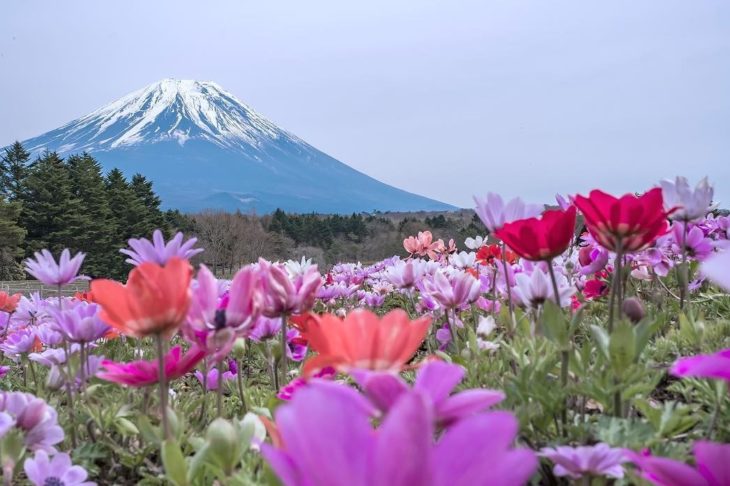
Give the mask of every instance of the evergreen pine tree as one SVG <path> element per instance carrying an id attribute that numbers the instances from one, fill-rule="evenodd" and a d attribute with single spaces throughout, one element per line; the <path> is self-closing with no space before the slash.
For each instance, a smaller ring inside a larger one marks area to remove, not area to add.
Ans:
<path id="1" fill-rule="evenodd" d="M 73 195 L 71 181 L 68 168 L 56 152 L 47 152 L 33 163 L 24 181 L 24 189 L 20 195 L 22 206 L 20 224 L 27 231 L 26 242 L 26 256 L 30 256 L 35 251 L 45 248 L 56 254 L 66 247 L 76 252 L 79 248 L 79 240 L 88 224 L 88 218 L 85 213 L 80 200 Z"/>
<path id="2" fill-rule="evenodd" d="M 23 278 L 24 272 L 16 259 L 24 254 L 21 247 L 25 234 L 25 230 L 20 227 L 18 223 L 20 217 L 21 207 L 19 203 L 6 201 L 3 197 L 0 197 L 0 279 L 5 280 L 9 280 Z"/>
<path id="3" fill-rule="evenodd" d="M 110 263 L 116 259 L 122 259 L 114 237 L 117 233 L 109 203 L 104 178 L 100 164 L 89 154 L 85 153 L 80 155 L 74 155 L 66 159 L 71 180 L 71 187 L 72 195 L 80 200 L 88 220 L 88 224 L 79 236 L 78 249 L 87 253 L 84 265 L 86 275 L 94 276 L 108 276 L 114 270 Z"/>
<path id="4" fill-rule="evenodd" d="M 144 234 L 151 235 L 154 230 L 159 228 L 165 231 L 165 220 L 164 215 L 160 208 L 161 200 L 153 190 L 152 183 L 141 174 L 138 173 L 133 175 L 130 185 L 134 193 L 145 209 L 146 216 L 140 225 L 144 227 Z"/>
<path id="5" fill-rule="evenodd" d="M 115 168 L 106 175 L 106 188 L 112 223 L 117 230 L 113 242 L 113 246 L 118 249 L 127 247 L 127 240 L 131 238 L 150 237 L 149 224 L 146 220 L 147 210 L 120 170 Z M 112 276 L 120 278 L 127 274 L 129 269 L 123 258 L 115 258 L 110 261 Z"/>
<path id="6" fill-rule="evenodd" d="M 0 158 L 0 193 L 10 201 L 14 201 L 19 200 L 23 191 L 23 184 L 28 172 L 28 163 L 30 159 L 30 153 L 26 151 L 22 145 L 16 141 L 13 145 L 5 149 L 5 153 Z"/>

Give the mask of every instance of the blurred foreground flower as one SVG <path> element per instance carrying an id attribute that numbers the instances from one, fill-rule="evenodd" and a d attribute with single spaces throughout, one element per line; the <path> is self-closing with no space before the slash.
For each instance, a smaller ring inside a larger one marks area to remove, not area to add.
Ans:
<path id="1" fill-rule="evenodd" d="M 701 273 L 713 282 L 724 289 L 726 292 L 730 292 L 730 250 L 725 250 L 714 255 L 706 259 L 701 266 Z"/>
<path id="2" fill-rule="evenodd" d="M 628 458 L 639 468 L 642 477 L 651 483 L 660 486 L 718 486 L 727 485 L 729 480 L 728 465 L 730 461 L 730 444 L 723 444 L 706 441 L 696 441 L 693 446 L 696 466 L 692 467 L 681 462 L 667 458 L 648 455 L 627 450 Z"/>
<path id="3" fill-rule="evenodd" d="M 104 359 L 101 364 L 104 370 L 96 374 L 98 377 L 104 380 L 135 387 L 140 387 L 152 385 L 158 383 L 159 379 L 158 364 L 157 360 L 148 361 L 140 360 L 127 363 L 119 363 Z M 198 363 L 205 357 L 206 351 L 197 347 L 190 348 L 183 356 L 181 346 L 174 346 L 164 357 L 164 371 L 166 382 L 179 378 L 193 370 Z"/>
<path id="4" fill-rule="evenodd" d="M 725 380 L 730 383 L 730 349 L 725 349 L 713 354 L 699 355 L 680 358 L 673 364 L 670 370 L 670 374 L 680 377 L 691 377 L 717 379 Z"/>
<path id="5" fill-rule="evenodd" d="M 553 448 L 543 448 L 539 454 L 548 458 L 555 464 L 553 471 L 555 475 L 561 477 L 565 476 L 575 479 L 587 476 L 599 477 L 606 476 L 613 478 L 623 478 L 624 474 L 622 463 L 628 462 L 625 451 L 619 448 L 613 448 L 603 442 L 590 446 L 571 447 L 565 446 L 560 446 Z"/>
<path id="6" fill-rule="evenodd" d="M 29 480 L 36 486 L 94 486 L 96 482 L 86 481 L 88 474 L 86 470 L 80 466 L 74 466 L 69 455 L 65 453 L 59 453 L 50 458 L 45 451 L 38 451 L 33 458 L 26 459 L 24 463 L 24 469 Z"/>

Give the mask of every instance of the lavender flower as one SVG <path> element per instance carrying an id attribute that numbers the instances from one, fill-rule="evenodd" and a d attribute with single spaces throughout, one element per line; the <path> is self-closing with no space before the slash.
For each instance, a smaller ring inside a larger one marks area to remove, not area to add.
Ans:
<path id="1" fill-rule="evenodd" d="M 184 259 L 189 259 L 203 251 L 203 249 L 192 247 L 197 243 L 197 238 L 190 238 L 183 243 L 184 236 L 180 231 L 166 244 L 161 230 L 157 229 L 153 233 L 152 241 L 144 238 L 127 240 L 131 249 L 121 249 L 120 252 L 130 257 L 126 261 L 131 264 L 136 266 L 146 262 L 152 262 L 162 265 L 166 264 L 168 260 L 175 256 Z"/>
<path id="2" fill-rule="evenodd" d="M 71 259 L 69 249 L 63 249 L 59 262 L 57 264 L 52 254 L 45 249 L 40 252 L 34 253 L 35 259 L 27 259 L 25 262 L 25 268 L 28 273 L 43 283 L 50 286 L 59 286 L 71 283 L 84 277 L 77 276 L 85 257 L 84 253 L 79 252 Z"/>
<path id="3" fill-rule="evenodd" d="M 24 469 L 29 480 L 36 486 L 95 486 L 95 482 L 86 481 L 88 474 L 86 470 L 80 466 L 73 466 L 69 454 L 63 453 L 55 454 L 51 460 L 45 451 L 41 450 L 36 453 L 34 457 L 26 459 L 24 463 Z"/>
<path id="4" fill-rule="evenodd" d="M 713 282 L 727 291 L 730 292 L 730 250 L 726 250 L 710 257 L 704 261 L 700 268 L 702 274 Z"/>
<path id="5" fill-rule="evenodd" d="M 57 414 L 54 408 L 48 405 L 43 400 L 28 393 L 18 392 L 0 392 L 0 413 L 5 413 L 15 421 L 14 426 L 22 433 L 25 446 L 32 451 L 42 450 L 48 452 L 55 452 L 54 445 L 62 441 L 64 436 L 63 429 L 57 424 Z"/>
<path id="6" fill-rule="evenodd" d="M 81 301 L 77 301 L 72 305 L 61 310 L 54 308 L 48 309 L 54 319 L 53 328 L 62 334 L 67 341 L 78 343 L 89 343 L 97 340 L 110 330 L 109 326 L 103 322 L 99 316 L 100 307 L 96 304 L 91 304 Z"/>
<path id="7" fill-rule="evenodd" d="M 20 329 L 9 334 L 0 345 L 0 349 L 9 359 L 17 360 L 22 355 L 29 353 L 34 347 L 36 340 L 36 336 L 33 330 L 27 328 L 25 329 Z"/>
<path id="8" fill-rule="evenodd" d="M 462 271 L 455 271 L 448 274 L 444 271 L 437 271 L 432 278 L 424 280 L 424 290 L 443 307 L 448 309 L 457 308 L 473 302 L 479 297 L 480 289 L 480 282 L 470 274 Z"/>
<path id="9" fill-rule="evenodd" d="M 613 478 L 621 478 L 625 475 L 622 463 L 629 461 L 623 449 L 613 448 L 603 442 L 592 446 L 571 447 L 561 446 L 554 448 L 542 448 L 540 455 L 549 458 L 555 465 L 553 471 L 556 476 L 566 476 L 574 479 L 578 479 L 584 476 L 607 476 Z"/>

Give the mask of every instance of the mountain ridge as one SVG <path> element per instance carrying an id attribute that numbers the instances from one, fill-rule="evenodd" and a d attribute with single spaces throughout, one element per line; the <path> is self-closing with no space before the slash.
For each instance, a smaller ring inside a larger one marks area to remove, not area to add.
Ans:
<path id="1" fill-rule="evenodd" d="M 164 79 L 128 94 L 58 128 L 22 142 L 34 156 L 46 150 L 57 151 L 61 155 L 83 152 L 93 153 L 105 169 L 118 166 L 126 175 L 139 171 L 154 182 L 166 206 L 188 211 L 215 209 L 254 211 L 268 213 L 279 207 L 290 212 L 320 212 L 331 213 L 418 210 L 450 210 L 453 206 L 390 186 L 352 168 L 317 149 L 295 135 L 280 128 L 214 82 L 206 81 Z"/>

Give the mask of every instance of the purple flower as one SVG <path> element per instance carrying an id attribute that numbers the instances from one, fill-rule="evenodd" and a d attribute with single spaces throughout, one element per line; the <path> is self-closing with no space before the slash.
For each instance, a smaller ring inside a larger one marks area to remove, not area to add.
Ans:
<path id="1" fill-rule="evenodd" d="M 273 264 L 260 258 L 259 263 L 259 274 L 261 278 L 264 299 L 263 312 L 267 317 L 279 317 L 285 314 L 293 313 L 300 314 L 308 311 L 313 307 L 317 292 L 322 283 L 322 279 L 316 266 L 308 267 L 303 274 L 290 277 L 285 267 L 278 264 Z"/>
<path id="2" fill-rule="evenodd" d="M 71 283 L 81 278 L 78 275 L 81 265 L 85 257 L 84 253 L 79 252 L 71 259 L 69 249 L 63 249 L 59 262 L 57 264 L 52 254 L 45 249 L 40 252 L 34 253 L 35 259 L 27 259 L 25 262 L 25 268 L 28 273 L 43 283 L 50 286 L 59 286 Z"/>
<path id="3" fill-rule="evenodd" d="M 281 331 L 281 318 L 272 318 L 260 316 L 249 330 L 247 336 L 250 339 L 256 342 L 262 342 L 273 338 Z"/>
<path id="4" fill-rule="evenodd" d="M 431 402 L 435 419 L 441 425 L 448 426 L 459 420 L 485 410 L 504 400 L 505 396 L 500 390 L 470 389 L 451 395 L 452 391 L 463 379 L 466 370 L 460 366 L 439 361 L 433 361 L 421 366 L 412 389 L 419 392 Z M 397 375 L 389 373 L 371 372 L 364 370 L 356 370 L 350 373 L 366 395 L 381 412 L 386 413 L 393 408 L 403 394 L 408 393 L 411 388 L 404 380 Z"/>
<path id="5" fill-rule="evenodd" d="M 307 379 L 300 377 L 296 377 L 280 389 L 276 396 L 281 400 L 287 401 L 291 400 L 295 393 L 309 383 Z M 313 374 L 310 379 L 325 379 L 329 380 L 334 379 L 336 372 L 334 368 L 327 366 Z"/>
<path id="6" fill-rule="evenodd" d="M 33 353 L 29 354 L 29 360 L 40 363 L 41 365 L 49 367 L 62 364 L 66 362 L 66 353 L 64 349 L 60 348 L 50 348 L 38 353 Z M 76 353 L 80 350 L 80 346 L 77 344 L 72 344 L 70 348 L 70 354 Z"/>
<path id="7" fill-rule="evenodd" d="M 670 374 L 680 377 L 693 377 L 719 379 L 730 382 L 730 348 L 719 351 L 715 354 L 703 355 L 699 355 L 681 358 L 674 362 L 670 370 Z"/>
<path id="8" fill-rule="evenodd" d="M 631 451 L 626 451 L 628 459 L 636 465 L 641 472 L 642 477 L 653 484 L 661 486 L 718 486 L 728 484 L 728 463 L 730 463 L 730 444 L 724 444 L 706 441 L 696 441 L 693 446 L 696 467 L 692 467 L 681 462 L 666 458 L 653 456 L 646 453 L 638 453 Z"/>
<path id="9" fill-rule="evenodd" d="M 543 208 L 537 205 L 526 204 L 519 198 L 515 198 L 505 203 L 501 196 L 490 192 L 484 197 L 473 196 L 476 204 L 476 212 L 480 219 L 491 233 L 499 229 L 507 223 L 513 221 L 537 216 L 542 212 Z"/>
<path id="10" fill-rule="evenodd" d="M 35 327 L 35 333 L 43 345 L 48 346 L 58 346 L 64 341 L 64 337 L 56 328 L 55 322 L 49 321 L 44 321 Z"/>
<path id="11" fill-rule="evenodd" d="M 95 486 L 95 482 L 86 481 L 88 474 L 86 470 L 80 466 L 73 466 L 69 455 L 65 453 L 59 453 L 50 458 L 46 452 L 41 450 L 37 452 L 33 458 L 26 459 L 24 463 L 24 470 L 29 480 L 36 486 Z"/>
<path id="12" fill-rule="evenodd" d="M 131 249 L 121 249 L 120 252 L 130 257 L 126 261 L 131 264 L 136 266 L 145 262 L 153 262 L 163 266 L 166 262 L 173 257 L 177 257 L 188 260 L 195 255 L 203 251 L 203 249 L 193 247 L 198 240 L 192 237 L 183 243 L 184 236 L 180 231 L 166 244 L 161 230 L 157 229 L 153 233 L 152 241 L 144 238 L 127 240 Z"/>
<path id="13" fill-rule="evenodd" d="M 681 253 L 683 240 L 685 242 L 685 246 L 689 255 L 700 261 L 705 259 L 714 251 L 713 241 L 705 236 L 703 232 L 699 227 L 695 226 L 688 230 L 686 236 L 684 234 L 684 223 L 674 223 L 672 226 L 672 232 L 676 245 L 675 253 Z"/>
<path id="14" fill-rule="evenodd" d="M 105 335 L 111 329 L 108 325 L 102 321 L 99 315 L 100 307 L 96 304 L 91 304 L 81 301 L 76 301 L 73 305 L 67 306 L 62 310 L 55 308 L 50 308 L 49 311 L 54 320 L 51 325 L 56 330 L 62 334 L 67 341 L 77 343 L 88 343 L 93 342 Z"/>
<path id="15" fill-rule="evenodd" d="M 716 254 L 705 260 L 701 265 L 700 270 L 702 274 L 716 284 L 724 289 L 725 291 L 730 292 L 730 251 L 727 250 Z"/>
<path id="16" fill-rule="evenodd" d="M 424 280 L 424 290 L 443 307 L 449 309 L 458 308 L 473 302 L 479 297 L 480 289 L 480 282 L 470 274 L 462 271 L 454 271 L 447 275 L 446 271 L 437 271 L 432 278 Z"/>
<path id="17" fill-rule="evenodd" d="M 201 384 L 206 387 L 210 392 L 218 389 L 219 373 L 217 367 L 212 367 L 207 373 L 205 377 L 201 371 L 197 370 L 193 373 Z M 223 383 L 234 379 L 237 373 L 232 368 L 231 364 L 236 362 L 230 360 L 228 370 L 223 372 L 222 377 Z"/>
<path id="18" fill-rule="evenodd" d="M 400 260 L 395 262 L 392 266 L 386 268 L 383 272 L 384 278 L 398 288 L 402 289 L 407 288 L 411 288 L 425 275 L 427 270 L 425 261 L 416 258 L 405 261 Z"/>
<path id="19" fill-rule="evenodd" d="M 623 449 L 613 448 L 603 442 L 592 446 L 571 447 L 565 446 L 559 446 L 555 448 L 542 448 L 540 455 L 549 458 L 555 465 L 553 471 L 556 476 L 567 476 L 573 479 L 578 479 L 584 476 L 606 476 L 614 478 L 621 478 L 625 475 L 622 463 L 629 461 Z"/>
<path id="20" fill-rule="evenodd" d="M 533 268 L 531 275 L 524 273 L 520 273 L 515 276 L 516 285 L 513 289 L 513 295 L 517 303 L 529 308 L 536 308 L 547 300 L 555 301 L 554 290 L 550 278 L 547 273 L 538 266 Z M 570 305 L 571 297 L 575 292 L 574 288 L 570 286 L 563 275 L 557 273 L 556 278 L 561 307 L 566 307 Z"/>
<path id="21" fill-rule="evenodd" d="M 17 360 L 22 355 L 30 352 L 33 348 L 35 344 L 36 336 L 33 330 L 27 328 L 25 329 L 20 329 L 9 334 L 0 345 L 0 349 L 9 359 Z"/>
<path id="22" fill-rule="evenodd" d="M 368 400 L 349 387 L 334 383 L 319 381 L 300 389 L 291 401 L 276 410 L 276 423 L 284 445 L 281 449 L 262 443 L 262 453 L 284 485 L 291 486 L 314 484 L 344 484 L 358 486 L 387 484 L 391 486 L 427 485 L 432 486 L 455 486 L 477 484 L 521 485 L 527 482 L 537 467 L 537 460 L 532 450 L 511 448 L 518 430 L 517 419 L 507 411 L 479 414 L 460 421 L 445 431 L 438 442 L 434 443 L 434 424 L 431 400 L 418 391 L 406 392 L 393 406 L 377 432 L 373 433 L 371 422 L 372 408 Z"/>
<path id="23" fill-rule="evenodd" d="M 56 411 L 44 401 L 28 393 L 16 392 L 0 392 L 0 412 L 3 412 L 13 418 L 15 422 L 14 426 L 23 434 L 25 446 L 33 451 L 42 450 L 49 452 L 55 452 L 54 445 L 62 441 L 64 436 L 63 429 L 58 425 Z"/>
<path id="24" fill-rule="evenodd" d="M 9 372 L 11 369 L 11 367 L 9 366 L 4 366 L 0 365 L 0 378 L 2 378 L 6 376 Z"/>

